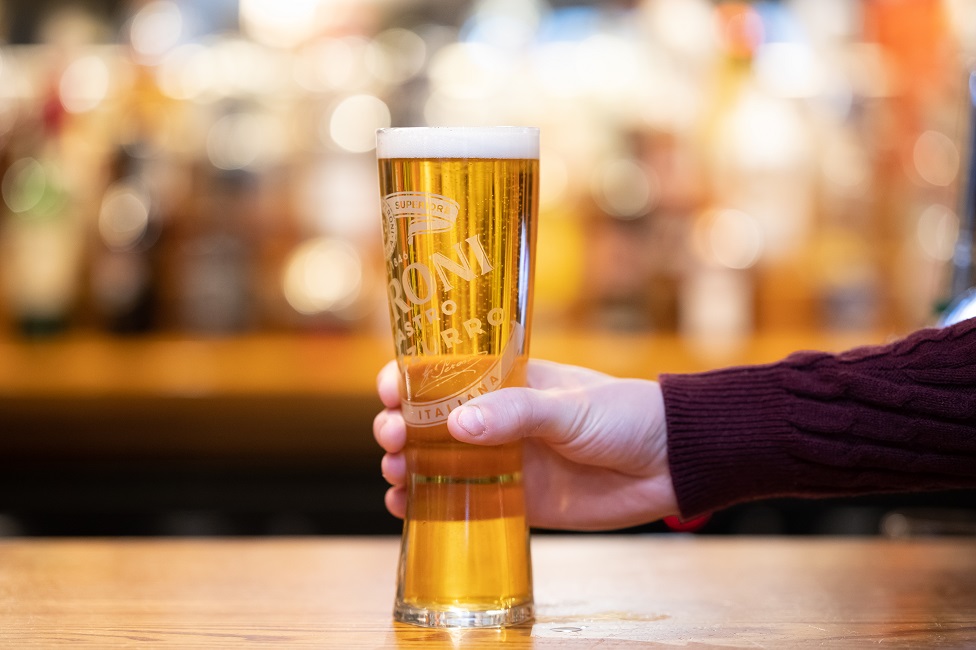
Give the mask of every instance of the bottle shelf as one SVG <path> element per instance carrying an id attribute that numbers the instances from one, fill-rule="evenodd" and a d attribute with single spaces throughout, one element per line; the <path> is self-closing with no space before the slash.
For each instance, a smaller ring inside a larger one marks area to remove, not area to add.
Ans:
<path id="1" fill-rule="evenodd" d="M 79 334 L 44 341 L 2 340 L 0 346 L 0 456 L 8 466 L 59 461 L 73 465 L 79 462 L 252 464 L 374 469 L 382 453 L 370 433 L 373 419 L 381 407 L 375 392 L 376 372 L 393 357 L 392 342 L 380 335 L 262 335 L 214 339 L 154 337 L 118 338 Z M 726 365 L 772 362 L 798 349 L 840 350 L 881 340 L 877 334 L 788 333 L 750 338 L 724 348 L 714 343 L 703 345 L 668 335 L 536 330 L 533 335 L 532 356 L 596 369 L 618 376 L 653 378 L 660 374 L 702 371 Z"/>
<path id="2" fill-rule="evenodd" d="M 170 398 L 175 397 L 200 398 L 308 396 L 361 397 L 374 395 L 376 372 L 394 356 L 389 338 L 372 334 L 290 335 L 259 335 L 224 338 L 161 337 L 117 338 L 79 334 L 49 340 L 27 341 L 16 339 L 0 340 L 0 398 Z M 582 331 L 541 331 L 533 334 L 531 357 L 585 366 L 619 376 L 653 378 L 662 373 L 698 372 L 722 366 L 772 362 L 798 349 L 841 350 L 882 340 L 878 333 L 788 332 L 751 337 L 741 340 L 699 342 L 673 335 Z"/>

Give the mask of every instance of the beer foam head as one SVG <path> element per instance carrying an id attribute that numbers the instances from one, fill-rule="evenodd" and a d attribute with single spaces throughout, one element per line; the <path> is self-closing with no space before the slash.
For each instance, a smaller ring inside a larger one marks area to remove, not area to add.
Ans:
<path id="1" fill-rule="evenodd" d="M 408 127 L 377 130 L 377 158 L 478 158 L 501 159 L 539 159 L 539 129 L 534 127 Z"/>

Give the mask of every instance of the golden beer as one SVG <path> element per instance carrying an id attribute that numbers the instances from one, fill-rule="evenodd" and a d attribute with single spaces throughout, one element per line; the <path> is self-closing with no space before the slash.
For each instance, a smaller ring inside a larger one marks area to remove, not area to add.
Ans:
<path id="1" fill-rule="evenodd" d="M 522 622 L 532 617 L 531 567 L 522 480 L 522 444 L 482 447 L 457 442 L 447 433 L 446 420 L 451 410 L 478 395 L 507 386 L 524 385 L 529 332 L 538 183 L 538 130 L 501 127 L 463 129 L 389 129 L 378 132 L 378 159 L 392 329 L 401 375 L 402 411 L 407 424 L 408 499 L 401 550 L 394 615 L 397 620 L 427 626 L 494 626 Z"/>

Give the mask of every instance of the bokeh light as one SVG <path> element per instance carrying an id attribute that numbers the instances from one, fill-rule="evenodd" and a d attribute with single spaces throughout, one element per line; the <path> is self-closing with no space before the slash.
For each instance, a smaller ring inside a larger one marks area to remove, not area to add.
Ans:
<path id="1" fill-rule="evenodd" d="M 371 77 L 368 65 L 371 60 L 369 54 L 370 42 L 360 37 L 349 36 L 341 38 L 324 38 L 302 49 L 296 57 L 293 74 L 297 82 L 308 91 L 315 92 L 348 91 L 366 87 Z"/>
<path id="2" fill-rule="evenodd" d="M 432 85 L 436 91 L 450 98 L 481 100 L 495 95 L 503 86 L 509 76 L 510 72 L 502 52 L 491 46 L 475 43 L 454 43 L 443 48 L 435 54 L 430 64 L 429 75 Z"/>
<path id="3" fill-rule="evenodd" d="M 913 150 L 913 157 L 914 169 L 923 180 L 932 185 L 942 187 L 949 186 L 955 179 L 958 173 L 960 164 L 960 155 L 954 142 L 946 134 L 933 130 L 926 130 L 917 137 Z"/>
<path id="4" fill-rule="evenodd" d="M 157 75 L 160 89 L 165 95 L 178 100 L 195 100 L 201 97 L 213 86 L 216 75 L 214 59 L 210 49 L 201 44 L 191 43 L 174 48 L 160 63 Z"/>
<path id="5" fill-rule="evenodd" d="M 142 6 L 131 20 L 129 27 L 129 35 L 131 46 L 139 58 L 148 63 L 156 63 L 170 50 L 178 44 L 183 30 L 183 16 L 177 4 L 169 0 L 155 0 Z"/>
<path id="6" fill-rule="evenodd" d="M 648 32 L 668 50 L 693 60 L 702 59 L 715 49 L 717 37 L 717 26 L 714 19 L 713 7 L 708 0 L 645 0 L 642 5 Z"/>
<path id="7" fill-rule="evenodd" d="M 275 93 L 282 88 L 285 75 L 282 64 L 275 52 L 249 41 L 238 38 L 221 38 L 210 46 L 215 75 L 212 83 L 222 95 L 241 95 L 264 96 Z"/>
<path id="8" fill-rule="evenodd" d="M 239 8 L 240 24 L 244 31 L 257 42 L 276 47 L 294 47 L 307 39 L 316 31 L 321 2 L 317 0 L 289 0 L 282 2 L 275 0 L 240 0 Z"/>
<path id="9" fill-rule="evenodd" d="M 775 96 L 790 98 L 809 98 L 819 96 L 824 92 L 826 84 L 825 76 L 816 53 L 808 45 L 792 42 L 766 43 L 758 50 L 755 61 L 757 80 Z"/>
<path id="10" fill-rule="evenodd" d="M 376 129 L 390 127 L 391 117 L 389 109 L 383 101 L 372 95 L 363 94 L 347 97 L 338 104 L 329 118 L 328 132 L 332 141 L 341 148 L 349 152 L 360 153 L 371 151 L 375 148 Z"/>
<path id="11" fill-rule="evenodd" d="M 828 184 L 833 189 L 856 195 L 863 194 L 868 188 L 871 172 L 869 161 L 866 159 L 864 150 L 858 144 L 853 134 L 847 133 L 841 133 L 827 140 L 823 147 L 821 158 L 821 165 L 823 173 Z"/>
<path id="12" fill-rule="evenodd" d="M 263 166 L 275 161 L 280 153 L 280 148 L 285 137 L 282 124 L 271 115 L 252 112 L 241 112 L 226 115 L 217 120 L 209 130 L 206 141 L 208 158 L 215 167 L 227 171 Z"/>
<path id="13" fill-rule="evenodd" d="M 631 94 L 634 87 L 638 87 L 642 77 L 641 63 L 644 59 L 640 47 L 635 41 L 608 34 L 597 34 L 584 40 L 575 48 L 573 65 L 577 74 L 577 83 L 583 84 L 587 91 L 598 96 Z"/>
<path id="14" fill-rule="evenodd" d="M 648 214 L 656 202 L 659 191 L 659 183 L 655 175 L 635 160 L 627 158 L 608 161 L 600 166 L 594 176 L 593 197 L 602 210 L 611 216 L 623 219 L 634 219 Z"/>
<path id="15" fill-rule="evenodd" d="M 205 44 L 191 43 L 176 47 L 162 59 L 157 69 L 157 76 L 160 90 L 170 98 L 207 103 L 229 97 L 258 97 L 277 91 L 284 83 L 284 65 L 278 58 L 258 45 L 236 38 L 221 38 L 213 42 Z"/>
<path id="16" fill-rule="evenodd" d="M 716 11 L 718 22 L 718 33 L 720 41 L 727 52 L 736 57 L 748 57 L 752 55 L 764 40 L 765 32 L 762 16 L 750 3 L 736 0 L 717 4 Z"/>
<path id="17" fill-rule="evenodd" d="M 301 314 L 311 315 L 342 309 L 352 304 L 359 296 L 363 280 L 363 264 L 357 249 L 348 243 L 340 240 L 327 238 L 316 238 L 303 243 L 290 255 L 285 267 L 283 282 L 283 291 L 289 305 Z"/>
<path id="18" fill-rule="evenodd" d="M 941 262 L 945 262 L 952 259 L 956 243 L 958 239 L 960 223 L 957 214 L 945 205 L 933 204 L 925 209 L 919 217 L 916 229 L 916 239 L 920 248 L 929 259 Z"/>
<path id="19" fill-rule="evenodd" d="M 105 99 L 109 91 L 110 83 L 110 75 L 108 67 L 103 59 L 95 55 L 87 55 L 77 59 L 67 66 L 61 76 L 59 84 L 59 98 L 65 110 L 71 113 L 82 113 L 90 111 L 98 107 Z"/>
<path id="20" fill-rule="evenodd" d="M 42 164 L 32 157 L 26 157 L 13 162 L 4 175 L 1 187 L 3 199 L 8 208 L 15 213 L 25 213 L 39 205 L 43 198 L 47 184 L 47 174 Z"/>
<path id="21" fill-rule="evenodd" d="M 531 44 L 545 10 L 543 3 L 536 0 L 477 0 L 468 19 L 461 29 L 460 40 L 467 42 L 475 42 L 487 44 L 505 51 L 519 51 Z"/>
<path id="22" fill-rule="evenodd" d="M 422 71 L 427 59 L 427 47 L 422 37 L 412 31 L 401 28 L 391 28 L 380 33 L 370 42 L 365 54 L 364 63 L 374 77 L 386 83 L 393 84 L 404 83 Z"/>
<path id="23" fill-rule="evenodd" d="M 759 260 L 763 251 L 763 233 L 756 219 L 742 211 L 730 209 L 723 209 L 710 212 L 702 216 L 695 225 L 694 238 L 695 249 L 701 259 L 729 269 L 746 269 L 755 265 Z"/>
<path id="24" fill-rule="evenodd" d="M 144 192 L 129 184 L 117 184 L 110 188 L 103 198 L 98 217 L 98 230 L 103 243 L 111 250 L 122 251 L 132 249 L 142 240 L 148 229 L 149 223 L 149 201 Z"/>
<path id="25" fill-rule="evenodd" d="M 538 81 L 540 87 L 548 96 L 558 99 L 568 99 L 583 93 L 578 72 L 573 64 L 576 59 L 576 45 L 570 42 L 558 41 L 541 44 L 534 50 L 531 63 L 533 67 L 534 76 Z"/>
<path id="26" fill-rule="evenodd" d="M 805 152 L 805 139 L 807 131 L 799 116 L 788 103 L 754 92 L 744 94 L 729 116 L 728 130 L 724 135 L 724 146 L 728 147 L 727 153 L 735 158 L 735 163 L 745 169 L 755 170 L 780 168 L 802 158 Z"/>

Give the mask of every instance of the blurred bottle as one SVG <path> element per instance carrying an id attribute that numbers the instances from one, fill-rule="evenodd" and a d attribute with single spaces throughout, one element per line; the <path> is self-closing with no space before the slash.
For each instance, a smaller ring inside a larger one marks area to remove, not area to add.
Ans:
<path id="1" fill-rule="evenodd" d="M 728 2 L 714 8 L 719 40 L 714 72 L 709 85 L 710 98 L 700 126 L 699 137 L 707 179 L 705 207 L 695 218 L 691 233 L 692 259 L 679 288 L 679 331 L 698 343 L 736 341 L 754 330 L 754 266 L 758 254 L 751 251 L 743 264 L 730 261 L 743 257 L 738 249 L 744 246 L 755 248 L 756 227 L 750 204 L 763 190 L 757 186 L 757 172 L 764 162 L 761 142 L 756 138 L 755 126 L 764 98 L 755 85 L 753 75 L 753 56 L 763 37 L 762 18 L 753 7 L 743 2 Z M 752 226 L 752 230 L 740 234 L 741 225 Z M 722 215 L 735 215 L 730 220 Z"/>
<path id="2" fill-rule="evenodd" d="M 43 100 L 38 121 L 27 137 L 24 155 L 16 156 L 2 178 L 2 195 L 8 213 L 3 227 L 3 271 L 9 308 L 18 330 L 26 336 L 41 336 L 59 333 L 68 328 L 79 291 L 79 274 L 83 245 L 83 234 L 62 163 L 60 137 L 66 114 L 56 94 L 52 92 Z"/>
<path id="3" fill-rule="evenodd" d="M 694 244 L 698 265 L 689 272 L 681 303 L 688 308 L 681 321 L 695 331 L 705 327 L 710 335 L 741 337 L 754 331 L 808 326 L 815 314 L 815 300 L 810 283 L 800 281 L 809 271 L 802 262 L 813 226 L 816 191 L 815 143 L 809 116 L 798 103 L 820 92 L 815 83 L 796 84 L 790 76 L 801 73 L 790 62 L 810 59 L 809 47 L 778 24 L 792 19 L 785 9 L 775 10 L 767 3 L 726 2 L 715 6 L 719 35 L 719 55 L 701 134 L 710 192 L 706 209 L 700 213 L 693 228 Z"/>
<path id="4" fill-rule="evenodd" d="M 253 250 L 249 236 L 252 212 L 255 208 L 256 176 L 244 170 L 220 170 L 201 163 L 202 170 L 198 170 L 193 196 L 185 214 L 181 216 L 179 239 L 174 252 L 176 262 L 174 294 L 177 302 L 176 307 L 177 328 L 197 334 L 216 335 L 237 333 L 248 330 L 254 325 L 255 303 L 251 273 L 254 267 Z"/>
<path id="5" fill-rule="evenodd" d="M 251 243 L 253 268 L 251 276 L 255 319 L 255 326 L 264 331 L 287 331 L 297 327 L 302 316 L 288 304 L 283 286 L 283 280 L 289 260 L 303 239 L 303 233 L 296 210 L 294 191 L 295 179 L 302 175 L 302 163 L 292 161 L 280 167 L 264 171 L 261 176 L 260 187 L 252 197 L 248 239 Z"/>
<path id="6" fill-rule="evenodd" d="M 147 333 L 158 326 L 160 269 L 165 219 L 151 183 L 150 170 L 151 159 L 146 145 L 138 141 L 118 147 L 114 157 L 109 184 L 103 196 L 97 217 L 97 248 L 92 260 L 91 277 L 91 294 L 94 308 L 100 323 L 107 331 L 118 334 Z"/>
<path id="7" fill-rule="evenodd" d="M 927 228 L 923 216 L 932 205 L 951 202 L 960 181 L 959 135 L 966 118 L 960 111 L 960 71 L 967 58 L 953 37 L 953 3 L 939 0 L 889 1 L 872 0 L 863 3 L 863 39 L 882 53 L 880 69 L 886 82 L 886 96 L 872 121 L 879 125 L 873 171 L 878 180 L 878 213 L 873 234 L 875 247 L 885 251 L 877 271 L 886 289 L 881 306 L 884 325 L 902 329 L 917 327 L 931 322 L 931 306 L 942 285 L 938 278 L 945 270 L 945 261 L 920 254 L 919 232 Z"/>

